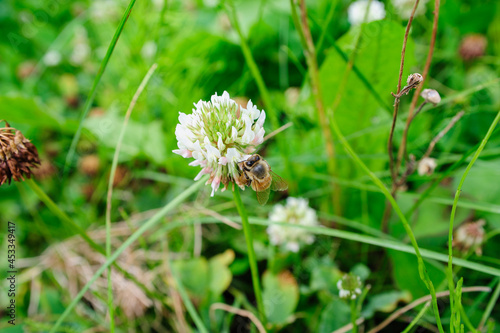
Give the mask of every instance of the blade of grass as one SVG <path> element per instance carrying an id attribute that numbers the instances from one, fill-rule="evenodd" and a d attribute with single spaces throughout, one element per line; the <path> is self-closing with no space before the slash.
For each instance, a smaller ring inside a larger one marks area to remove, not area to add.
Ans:
<path id="1" fill-rule="evenodd" d="M 380 189 L 392 206 L 396 213 L 398 215 L 413 246 L 417 257 L 420 277 L 428 289 L 431 295 L 435 318 L 440 332 L 444 333 L 442 326 L 435 292 L 433 284 L 428 274 L 417 243 L 412 230 L 409 224 L 399 206 L 390 192 L 381 181 L 362 161 L 353 150 L 339 129 L 334 117 L 332 117 L 331 125 L 334 132 L 339 139 L 344 148 L 358 166 L 367 173 L 367 174 Z"/>
<path id="2" fill-rule="evenodd" d="M 500 279 L 489 302 L 484 312 L 479 325 L 478 328 L 479 331 L 482 331 L 482 329 L 486 323 L 487 320 L 491 314 L 492 311 L 497 302 L 500 295 Z"/>
<path id="3" fill-rule="evenodd" d="M 112 199 L 113 186 L 119 155 L 129 119 L 133 109 L 138 99 L 157 67 L 156 63 L 151 66 L 151 67 L 140 84 L 131 101 L 125 115 L 123 123 L 116 146 L 113 159 L 108 184 L 107 198 L 105 218 L 106 232 L 106 256 L 109 260 L 111 253 L 111 221 Z M 108 308 L 110 320 L 110 331 L 115 332 L 114 322 L 113 295 L 112 290 L 111 267 L 108 268 Z"/>
<path id="4" fill-rule="evenodd" d="M 122 244 L 106 261 L 96 272 L 85 286 L 80 291 L 67 307 L 63 313 L 58 319 L 50 331 L 52 333 L 56 333 L 59 327 L 90 287 L 97 279 L 120 255 L 126 249 L 146 231 L 150 229 L 160 222 L 164 216 L 176 207 L 191 195 L 202 187 L 208 178 L 208 175 L 203 177 L 181 193 L 174 199 L 166 205 L 151 218 L 146 222 L 126 240 Z"/>
<path id="5" fill-rule="evenodd" d="M 171 273 L 173 278 L 175 282 L 176 288 L 187 310 L 194 322 L 197 327 L 201 333 L 207 333 L 209 332 L 203 323 L 203 322 L 190 299 L 188 294 L 181 281 L 178 277 L 176 272 L 171 268 Z M 170 261 L 169 266 L 171 267 Z"/>
<path id="6" fill-rule="evenodd" d="M 472 159 L 469 163 L 461 178 L 455 194 L 454 200 L 451 211 L 450 218 L 448 240 L 448 252 L 449 256 L 447 273 L 448 285 L 450 293 L 450 304 L 452 320 L 455 313 L 453 304 L 455 300 L 454 292 L 455 288 L 453 277 L 453 253 L 452 249 L 453 245 L 453 238 L 454 218 L 455 220 L 457 206 L 461 191 L 466 178 L 470 170 L 484 148 L 500 119 L 500 111 L 499 111 L 490 126 L 480 145 L 476 151 Z"/>
<path id="7" fill-rule="evenodd" d="M 136 0 L 131 0 L 128 5 L 124 13 L 116 31 L 109 45 L 105 56 L 101 63 L 99 70 L 94 80 L 90 91 L 84 106 L 77 130 L 72 140 L 71 145 L 68 151 L 63 169 L 63 179 L 67 176 L 68 168 L 72 162 L 75 153 L 76 147 L 80 137 L 83 126 L 83 122 L 87 115 L 95 98 L 97 87 L 101 79 L 120 36 L 128 19 Z"/>

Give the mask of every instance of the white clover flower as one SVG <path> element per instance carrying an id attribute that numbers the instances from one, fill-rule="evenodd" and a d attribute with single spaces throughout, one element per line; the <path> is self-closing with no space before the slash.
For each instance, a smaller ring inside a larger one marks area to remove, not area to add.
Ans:
<path id="1" fill-rule="evenodd" d="M 287 222 L 291 224 L 295 224 L 307 226 L 318 226 L 319 224 L 315 210 L 309 207 L 307 200 L 299 198 L 288 197 L 286 206 L 279 204 L 275 205 L 269 216 L 270 221 L 283 222 Z M 314 240 L 314 236 L 305 230 L 300 228 L 295 228 L 278 225 L 270 225 L 267 229 L 271 244 L 284 246 L 285 249 L 292 252 L 298 252 L 302 243 L 311 244 Z"/>
<path id="2" fill-rule="evenodd" d="M 418 173 L 420 176 L 427 175 L 432 175 L 437 165 L 436 159 L 427 157 L 426 157 L 419 161 L 417 169 Z"/>
<path id="3" fill-rule="evenodd" d="M 73 40 L 73 50 L 70 56 L 70 62 L 74 65 L 82 65 L 89 57 L 92 51 L 89 42 L 86 30 L 84 28 L 80 28 L 75 32 L 75 36 Z"/>
<path id="4" fill-rule="evenodd" d="M 348 11 L 348 20 L 351 25 L 358 25 L 363 23 L 368 6 L 369 5 L 369 10 L 365 23 L 370 22 L 378 20 L 384 19 L 386 14 L 383 3 L 378 1 L 374 0 L 370 4 L 368 0 L 359 0 L 354 2 L 349 6 Z"/>
<path id="5" fill-rule="evenodd" d="M 188 165 L 193 166 L 199 166 L 203 168 L 194 180 L 200 179 L 204 174 L 211 174 L 207 184 L 211 184 L 212 190 L 211 197 L 216 192 L 222 182 L 224 186 L 223 191 L 227 189 L 228 184 L 234 182 L 243 189 L 246 187 L 237 180 L 240 172 L 237 163 L 247 159 L 257 146 L 263 142 L 265 131 L 263 127 L 266 115 L 264 111 L 260 111 L 252 102 L 248 101 L 246 108 L 240 107 L 225 90 L 222 96 L 213 95 L 208 103 L 201 100 L 195 104 L 192 114 L 179 113 L 179 123 L 175 131 L 179 149 L 172 151 L 186 158 L 196 159 Z"/>
<path id="6" fill-rule="evenodd" d="M 392 0 L 392 4 L 396 10 L 399 16 L 403 19 L 409 19 L 415 3 L 415 0 Z M 416 9 L 415 16 L 421 15 L 421 14 L 425 13 L 426 9 L 426 4 L 427 4 L 429 0 L 420 0 L 419 4 Z"/>
<path id="7" fill-rule="evenodd" d="M 361 294 L 361 290 L 362 284 L 360 277 L 350 273 L 343 276 L 337 283 L 337 287 L 339 290 L 339 298 L 351 299 L 353 300 L 357 298 L 357 296 Z"/>

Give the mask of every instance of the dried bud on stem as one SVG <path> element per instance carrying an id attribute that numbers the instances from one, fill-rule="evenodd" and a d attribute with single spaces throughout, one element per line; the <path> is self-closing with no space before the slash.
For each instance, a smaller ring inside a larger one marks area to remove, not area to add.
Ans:
<path id="1" fill-rule="evenodd" d="M 31 168 L 40 165 L 38 154 L 36 147 L 27 139 L 23 135 L 20 131 L 13 128 L 5 121 L 6 126 L 0 129 L 0 186 L 7 182 L 11 183 L 12 178 L 16 181 L 25 181 L 24 177 L 30 178 L 32 174 Z"/>
<path id="2" fill-rule="evenodd" d="M 418 73 L 414 73 L 410 75 L 409 76 L 407 80 L 407 85 L 397 94 L 391 93 L 395 98 L 399 98 L 405 94 L 409 94 L 407 93 L 412 89 L 416 88 L 423 80 L 423 78 L 421 74 Z"/>
<path id="3" fill-rule="evenodd" d="M 421 94 L 421 97 L 424 98 L 426 103 L 431 103 L 435 105 L 437 105 L 441 100 L 440 94 L 435 90 L 433 89 L 424 89 Z"/>

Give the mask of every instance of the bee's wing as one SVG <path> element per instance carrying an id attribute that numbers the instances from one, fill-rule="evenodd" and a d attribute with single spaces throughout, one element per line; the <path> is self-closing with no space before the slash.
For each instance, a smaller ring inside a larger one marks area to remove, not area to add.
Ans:
<path id="1" fill-rule="evenodd" d="M 268 188 L 262 191 L 256 191 L 257 199 L 259 203 L 259 204 L 264 205 L 266 204 L 269 198 L 270 194 L 270 187 L 268 187 Z"/>
<path id="2" fill-rule="evenodd" d="M 284 191 L 288 189 L 288 184 L 278 175 L 272 171 L 270 171 L 270 172 L 272 179 L 271 189 L 274 191 Z"/>

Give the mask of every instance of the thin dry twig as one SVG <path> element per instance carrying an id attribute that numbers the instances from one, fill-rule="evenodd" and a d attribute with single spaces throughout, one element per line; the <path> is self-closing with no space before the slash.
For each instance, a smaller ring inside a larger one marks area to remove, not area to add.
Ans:
<path id="1" fill-rule="evenodd" d="M 291 122 L 288 123 L 280 127 L 274 131 L 264 137 L 264 141 L 262 142 L 266 142 L 269 139 L 283 131 L 292 126 L 294 124 Z"/>
<path id="2" fill-rule="evenodd" d="M 397 160 L 395 170 L 396 176 L 398 172 L 404 157 L 406 156 L 406 152 L 407 138 L 410 124 L 413 117 L 413 113 L 415 109 L 419 96 L 423 88 L 424 83 L 428 75 L 430 67 L 435 46 L 438 24 L 439 14 L 440 0 L 435 0 L 434 19 L 433 23 L 432 34 L 430 43 L 429 50 L 423 72 L 422 73 L 422 81 L 416 90 L 413 96 L 410 107 L 406 125 L 404 130 L 401 144 L 399 148 Z"/>
<path id="3" fill-rule="evenodd" d="M 422 159 L 428 157 L 429 157 L 438 141 L 456 124 L 465 113 L 463 110 L 453 117 L 448 125 L 434 137 L 429 146 L 426 152 L 423 156 Z"/>
<path id="4" fill-rule="evenodd" d="M 257 328 L 259 333 L 266 333 L 266 331 L 263 325 L 253 313 L 249 311 L 233 307 L 229 305 L 222 303 L 215 303 L 210 306 L 210 316 L 212 321 L 215 321 L 215 310 L 223 310 L 240 316 L 245 317 L 252 321 Z"/>
<path id="5" fill-rule="evenodd" d="M 431 300 L 431 295 L 426 295 L 399 309 L 392 313 L 388 318 L 378 325 L 369 331 L 367 333 L 376 333 L 380 331 L 387 326 L 393 321 L 405 313 L 419 305 L 426 302 Z M 491 292 L 491 288 L 482 286 L 476 286 L 472 287 L 466 287 L 462 288 L 462 293 L 473 292 Z M 449 296 L 449 290 L 441 292 L 435 294 L 437 298 L 445 297 Z"/>
<path id="6" fill-rule="evenodd" d="M 399 96 L 401 89 L 402 80 L 407 42 L 411 25 L 413 21 L 415 13 L 419 3 L 419 0 L 416 0 L 405 31 L 402 49 L 400 67 L 398 80 L 397 91 L 397 96 Z M 393 119 L 391 127 L 390 135 L 388 141 L 388 147 L 390 170 L 393 183 L 396 181 L 397 174 L 394 168 L 394 157 L 392 152 L 393 146 L 393 136 L 395 128 L 398 113 L 399 105 L 399 97 L 396 97 L 394 105 Z"/>
<path id="7" fill-rule="evenodd" d="M 235 229 L 239 230 L 243 229 L 241 225 L 214 211 L 209 209 L 202 206 L 200 206 L 196 208 L 198 209 L 200 213 L 213 217 L 219 220 L 223 223 Z"/>
<path id="8" fill-rule="evenodd" d="M 350 323 L 332 332 L 333 333 L 346 333 L 352 330 L 353 326 L 352 323 Z M 362 324 L 364 321 L 365 320 L 364 317 L 361 317 L 356 320 L 356 323 L 358 326 Z"/>

